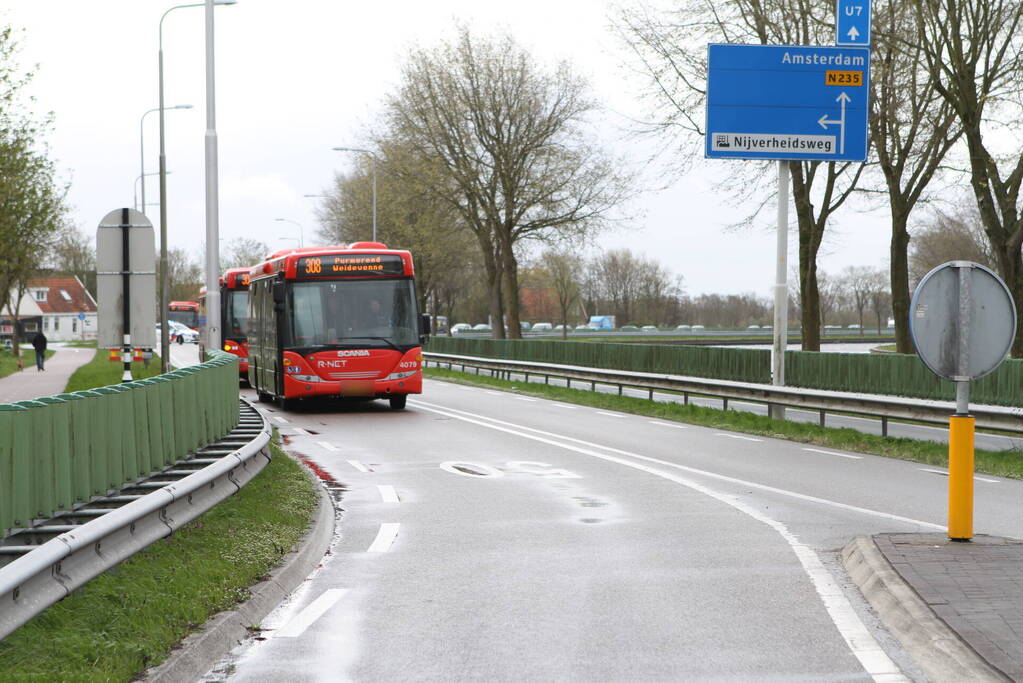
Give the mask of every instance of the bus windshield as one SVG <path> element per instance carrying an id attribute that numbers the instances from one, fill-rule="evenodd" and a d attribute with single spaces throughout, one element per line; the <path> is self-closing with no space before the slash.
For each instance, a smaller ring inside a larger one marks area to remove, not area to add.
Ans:
<path id="1" fill-rule="evenodd" d="M 290 285 L 288 297 L 288 325 L 286 346 L 294 347 L 343 346 L 380 347 L 410 347 L 419 345 L 419 340 L 413 280 L 409 279 L 374 279 L 370 280 L 342 280 L 295 282 Z"/>
<path id="2" fill-rule="evenodd" d="M 224 335 L 230 338 L 244 339 L 246 335 L 248 318 L 248 298 L 249 294 L 247 290 L 226 290 L 224 330 Z"/>

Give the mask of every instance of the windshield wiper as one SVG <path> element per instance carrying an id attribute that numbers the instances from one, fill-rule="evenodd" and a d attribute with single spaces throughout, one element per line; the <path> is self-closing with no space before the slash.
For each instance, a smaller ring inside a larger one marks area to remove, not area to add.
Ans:
<path id="1" fill-rule="evenodd" d="M 356 336 L 354 337 L 345 337 L 344 340 L 359 339 L 366 339 L 382 341 L 392 347 L 395 351 L 402 352 L 401 348 L 388 339 L 384 337 L 374 336 Z"/>

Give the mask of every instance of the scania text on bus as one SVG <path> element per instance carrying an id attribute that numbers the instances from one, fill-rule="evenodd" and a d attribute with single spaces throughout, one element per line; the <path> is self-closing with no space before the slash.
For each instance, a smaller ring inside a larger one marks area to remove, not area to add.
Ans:
<path id="1" fill-rule="evenodd" d="M 250 270 L 249 325 L 249 379 L 261 401 L 276 400 L 283 406 L 295 399 L 321 396 L 389 399 L 392 409 L 404 409 L 408 394 L 422 393 L 422 346 L 427 330 L 425 319 L 418 314 L 412 257 L 408 251 L 392 250 L 377 242 L 359 242 L 346 247 L 309 247 L 279 252 Z"/>

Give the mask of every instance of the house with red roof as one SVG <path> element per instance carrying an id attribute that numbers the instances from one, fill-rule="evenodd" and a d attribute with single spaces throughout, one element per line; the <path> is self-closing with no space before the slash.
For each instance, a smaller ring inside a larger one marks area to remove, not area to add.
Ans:
<path id="1" fill-rule="evenodd" d="M 65 341 L 96 338 L 98 321 L 96 301 L 76 276 L 62 277 L 41 277 L 30 280 L 21 301 L 18 313 L 18 320 L 21 338 L 29 342 L 36 332 L 42 331 L 49 341 Z M 14 308 L 11 301 L 0 310 L 0 336 L 9 338 L 14 329 L 12 321 Z"/>

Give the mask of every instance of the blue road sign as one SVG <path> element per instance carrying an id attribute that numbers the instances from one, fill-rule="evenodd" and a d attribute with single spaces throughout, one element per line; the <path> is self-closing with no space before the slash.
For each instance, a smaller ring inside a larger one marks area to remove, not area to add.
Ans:
<path id="1" fill-rule="evenodd" d="M 77 316 L 78 320 L 85 320 L 86 316 L 85 313 L 79 313 Z"/>
<path id="2" fill-rule="evenodd" d="M 836 0 L 836 45 L 849 46 L 869 46 L 871 42 L 871 7 L 870 0 Z"/>
<path id="3" fill-rule="evenodd" d="M 708 48 L 708 74 L 705 153 L 706 158 L 734 158 L 786 160 L 865 161 L 867 154 L 867 119 L 869 108 L 870 53 L 868 48 L 795 46 L 710 44 Z"/>

